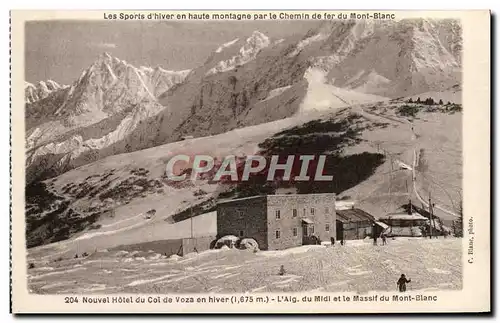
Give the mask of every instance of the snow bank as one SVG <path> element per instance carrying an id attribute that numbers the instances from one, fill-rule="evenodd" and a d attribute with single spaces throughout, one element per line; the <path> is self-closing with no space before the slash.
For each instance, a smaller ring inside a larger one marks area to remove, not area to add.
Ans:
<path id="1" fill-rule="evenodd" d="M 303 253 L 320 249 L 324 249 L 326 247 L 319 245 L 305 245 L 307 246 L 302 246 L 293 248 L 285 249 L 287 250 L 267 251 L 262 251 L 258 253 L 257 254 L 257 255 L 261 255 L 267 257 L 282 257 L 287 256 L 293 254 L 299 254 Z"/>

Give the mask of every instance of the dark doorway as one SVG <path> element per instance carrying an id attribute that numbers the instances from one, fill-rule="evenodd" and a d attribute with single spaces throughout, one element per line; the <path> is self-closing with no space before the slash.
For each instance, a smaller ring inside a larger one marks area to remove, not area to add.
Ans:
<path id="1" fill-rule="evenodd" d="M 338 240 L 342 240 L 344 233 L 343 227 L 343 223 L 339 221 L 337 221 L 336 224 L 336 239 Z"/>
<path id="2" fill-rule="evenodd" d="M 307 237 L 309 235 L 308 224 L 306 223 L 302 223 L 302 228 L 303 238 Z"/>
<path id="3" fill-rule="evenodd" d="M 314 240 L 313 238 L 312 240 L 314 233 L 314 224 L 312 221 L 308 220 L 302 222 L 302 244 L 305 245 L 313 244 Z"/>

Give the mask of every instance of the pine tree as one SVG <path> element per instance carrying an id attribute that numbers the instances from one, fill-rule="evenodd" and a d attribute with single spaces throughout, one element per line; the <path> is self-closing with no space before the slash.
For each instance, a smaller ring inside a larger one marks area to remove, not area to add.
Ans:
<path id="1" fill-rule="evenodd" d="M 413 103 L 413 101 L 411 97 L 408 101 L 408 103 Z"/>
<path id="2" fill-rule="evenodd" d="M 421 103 L 421 101 L 420 97 L 418 97 L 416 103 Z"/>
<path id="3" fill-rule="evenodd" d="M 439 105 L 443 105 L 443 101 L 441 98 L 439 101 Z"/>

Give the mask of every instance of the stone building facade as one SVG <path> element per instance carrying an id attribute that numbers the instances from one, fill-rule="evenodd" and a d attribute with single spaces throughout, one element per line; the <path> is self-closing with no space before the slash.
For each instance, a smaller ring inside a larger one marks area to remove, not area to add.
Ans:
<path id="1" fill-rule="evenodd" d="M 335 194 L 331 193 L 323 194 L 294 194 L 257 196 L 227 201 L 218 204 L 217 211 L 217 236 L 234 235 L 244 238 L 252 238 L 256 240 L 261 250 L 279 250 L 310 243 L 312 235 L 323 241 L 329 241 L 331 237 L 336 238 L 336 225 Z"/>

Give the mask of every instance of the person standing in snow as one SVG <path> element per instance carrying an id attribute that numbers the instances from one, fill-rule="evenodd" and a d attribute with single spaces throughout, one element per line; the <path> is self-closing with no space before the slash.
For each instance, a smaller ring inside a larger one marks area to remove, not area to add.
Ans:
<path id="1" fill-rule="evenodd" d="M 411 279 L 408 280 L 404 274 L 403 273 L 397 282 L 397 285 L 400 292 L 405 292 L 406 290 L 406 284 L 411 282 Z"/>
<path id="2" fill-rule="evenodd" d="M 384 246 L 385 245 L 387 244 L 387 239 L 385 234 L 383 233 L 381 234 L 381 238 Z"/>
<path id="3" fill-rule="evenodd" d="M 333 237 L 331 237 L 331 246 L 334 246 L 335 242 L 335 238 Z"/>

